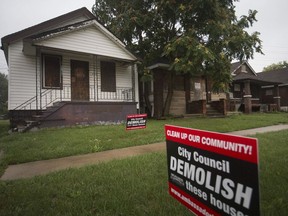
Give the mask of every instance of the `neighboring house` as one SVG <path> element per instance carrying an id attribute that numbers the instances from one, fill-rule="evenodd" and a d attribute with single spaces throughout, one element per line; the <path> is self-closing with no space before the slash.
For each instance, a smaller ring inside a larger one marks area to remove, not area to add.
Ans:
<path id="1" fill-rule="evenodd" d="M 123 43 L 97 21 L 96 17 L 86 8 L 81 8 L 2 38 L 2 46 L 9 68 L 9 89 L 8 108 L 10 112 L 12 127 L 21 122 L 27 125 L 27 121 L 40 123 L 44 126 L 65 125 L 110 121 L 112 122 L 125 120 L 127 114 L 136 113 L 139 108 L 138 79 L 136 63 L 137 59 L 133 54 L 126 49 Z"/>
<path id="2" fill-rule="evenodd" d="M 281 83 L 277 86 L 269 85 L 262 86 L 261 89 L 261 93 L 260 98 L 261 96 L 261 102 L 267 104 L 272 104 L 276 102 L 274 101 L 280 100 L 280 109 L 283 111 L 288 111 L 288 68 L 283 68 L 285 69 L 280 69 L 271 71 L 263 72 L 257 74 L 261 79 L 270 80 L 274 82 Z"/>
<path id="3" fill-rule="evenodd" d="M 142 85 L 142 90 L 144 97 L 146 103 L 142 104 L 147 104 L 148 99 L 151 106 L 151 117 L 160 118 L 166 114 L 176 116 L 191 114 L 207 114 L 210 110 L 210 103 L 219 114 L 224 114 L 221 106 L 224 106 L 223 97 L 226 97 L 225 94 L 212 94 L 210 88 L 205 86 L 211 86 L 211 81 L 202 76 L 177 75 L 171 71 L 169 61 L 161 58 L 147 68 L 152 72 L 153 80 L 147 85 Z M 168 100 L 168 95 L 171 95 L 171 101 Z M 211 114 L 215 114 L 214 109 Z M 164 109 L 168 107 L 168 111 Z M 145 111 L 149 110 L 147 107 Z M 170 79 L 173 82 L 169 82 Z"/>
<path id="4" fill-rule="evenodd" d="M 287 95 L 288 73 L 285 74 L 285 70 L 279 71 L 272 71 L 268 72 L 256 73 L 252 68 L 247 61 L 241 62 L 243 63 L 237 62 L 232 64 L 231 69 L 233 80 L 231 87 L 231 91 L 229 101 L 230 108 L 229 106 L 230 111 L 236 111 L 240 110 L 246 113 L 249 113 L 253 111 L 272 111 L 279 110 L 287 106 Z"/>
<path id="5" fill-rule="evenodd" d="M 213 80 L 200 76 L 176 75 L 172 78 L 173 82 L 169 84 L 168 78 L 171 74 L 169 62 L 161 59 L 147 68 L 152 71 L 153 78 L 153 82 L 149 83 L 141 92 L 148 94 L 145 99 L 150 101 L 152 110 L 151 115 L 157 118 L 162 117 L 167 103 L 167 95 L 172 94 L 168 114 L 173 115 L 201 114 L 208 115 L 213 115 L 220 114 L 225 115 L 230 111 L 241 111 L 247 113 L 254 111 L 271 111 L 283 109 L 287 109 L 288 97 L 288 75 L 287 70 L 270 72 L 256 73 L 247 61 L 232 63 L 231 68 L 232 82 L 230 85 L 230 93 L 212 91 Z"/>

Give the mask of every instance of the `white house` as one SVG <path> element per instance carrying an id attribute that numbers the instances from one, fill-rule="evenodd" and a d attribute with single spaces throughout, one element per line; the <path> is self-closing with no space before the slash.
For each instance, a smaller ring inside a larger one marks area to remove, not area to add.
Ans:
<path id="1" fill-rule="evenodd" d="M 9 68 L 9 87 L 8 108 L 10 112 L 12 126 L 19 124 L 25 124 L 40 123 L 44 126 L 55 125 L 64 125 L 102 121 L 119 121 L 124 120 L 127 114 L 136 113 L 139 108 L 138 80 L 136 64 L 137 58 L 127 50 L 122 42 L 97 21 L 96 17 L 85 7 L 71 12 L 7 36 L 2 38 L 2 46 Z"/>

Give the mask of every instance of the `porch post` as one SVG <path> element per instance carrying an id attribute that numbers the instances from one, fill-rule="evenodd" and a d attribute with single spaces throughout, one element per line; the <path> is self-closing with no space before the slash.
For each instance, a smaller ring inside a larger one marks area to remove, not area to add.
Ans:
<path id="1" fill-rule="evenodd" d="M 251 99 L 252 97 L 250 87 L 250 81 L 245 81 L 244 86 L 245 84 L 244 89 L 245 92 L 244 93 L 243 99 L 244 97 L 244 105 L 245 109 L 244 109 L 246 114 L 250 114 L 252 111 L 252 106 Z"/>
<path id="2" fill-rule="evenodd" d="M 135 65 L 133 62 L 131 65 L 132 80 L 132 101 L 135 102 Z"/>
<path id="3" fill-rule="evenodd" d="M 189 74 L 185 74 L 184 77 L 184 84 L 185 96 L 186 112 L 187 113 L 189 113 L 189 103 L 191 100 L 190 92 L 191 90 L 191 81 L 190 76 Z"/>
<path id="4" fill-rule="evenodd" d="M 163 81 L 164 73 L 160 70 L 155 69 L 153 72 L 154 79 L 153 83 L 154 89 L 153 93 L 154 101 L 154 117 L 157 119 L 161 119 L 164 105 L 163 102 L 164 101 L 163 90 L 164 86 L 163 85 Z"/>
<path id="5" fill-rule="evenodd" d="M 36 48 L 36 52 L 35 61 L 36 69 L 35 67 L 36 71 L 36 110 L 38 110 L 38 48 Z"/>
<path id="6" fill-rule="evenodd" d="M 96 58 L 94 54 L 93 56 L 93 81 L 94 89 L 93 87 L 94 95 L 94 101 L 96 101 L 96 68 L 97 62 L 96 64 L 97 58 L 97 56 Z"/>
<path id="7" fill-rule="evenodd" d="M 281 107 L 281 98 L 279 92 L 279 87 L 280 86 L 276 85 L 274 87 L 274 92 L 273 96 L 274 94 L 273 100 L 274 98 L 274 103 L 275 103 L 277 107 L 277 111 L 280 111 Z"/>
<path id="8" fill-rule="evenodd" d="M 99 86 L 98 77 L 99 75 L 97 69 L 98 71 L 97 67 L 98 69 L 98 58 L 96 55 L 95 59 L 95 63 L 96 61 L 95 66 L 96 80 L 96 87 L 95 85 L 96 89 L 96 93 L 95 91 L 96 97 L 96 101 L 99 101 L 99 95 L 98 84 Z"/>
<path id="9" fill-rule="evenodd" d="M 38 82 L 38 88 L 36 98 L 37 96 L 37 108 L 38 110 L 40 105 L 40 110 L 42 110 L 42 81 L 43 77 L 42 76 L 42 72 L 43 68 L 42 67 L 42 63 L 41 52 L 39 47 L 37 47 L 36 50 L 36 61 L 39 61 L 39 66 L 37 66 L 37 68 L 39 67 L 39 74 L 37 84 Z M 37 73 L 38 75 L 38 72 Z"/>

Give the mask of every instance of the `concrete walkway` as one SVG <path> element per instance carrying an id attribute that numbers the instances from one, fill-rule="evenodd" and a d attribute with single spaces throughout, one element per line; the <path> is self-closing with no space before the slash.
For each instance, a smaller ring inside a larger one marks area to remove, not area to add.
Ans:
<path id="1" fill-rule="evenodd" d="M 95 164 L 108 161 L 115 159 L 119 159 L 143 154 L 152 152 L 156 152 L 165 151 L 165 142 L 158 143 L 145 145 L 125 148 L 112 150 L 101 152 L 82 155 L 77 156 L 73 156 L 55 159 L 25 163 L 16 165 L 9 165 L 5 172 L 1 178 L 1 180 L 12 180 L 26 178 L 30 178 L 39 175 L 43 175 L 52 172 L 75 167 L 81 167 L 86 165 Z M 275 125 L 271 126 L 253 129 L 247 130 L 237 131 L 229 133 L 230 134 L 244 136 L 254 135 L 257 133 L 263 133 L 288 129 L 288 125 Z"/>

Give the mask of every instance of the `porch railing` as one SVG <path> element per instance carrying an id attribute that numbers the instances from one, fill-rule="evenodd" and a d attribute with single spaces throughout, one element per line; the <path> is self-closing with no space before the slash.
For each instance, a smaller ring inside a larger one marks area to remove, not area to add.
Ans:
<path id="1" fill-rule="evenodd" d="M 39 110 L 45 109 L 49 106 L 56 102 L 71 101 L 71 85 L 63 85 L 62 89 L 46 89 L 42 91 L 38 97 L 36 95 L 13 109 L 16 110 L 27 110 L 36 109 L 34 110 L 41 109 Z M 91 102 L 102 101 L 113 101 L 118 102 L 122 101 L 133 102 L 133 89 L 129 87 L 117 87 L 115 92 L 101 92 L 101 86 L 98 87 L 98 89 L 93 86 L 89 86 L 89 97 Z"/>
<path id="2" fill-rule="evenodd" d="M 101 87 L 98 87 L 98 89 L 96 93 L 92 93 L 94 92 L 94 87 L 91 87 L 90 90 L 90 101 L 92 101 L 94 99 L 96 101 L 132 101 L 133 99 L 133 92 L 132 88 L 117 87 L 115 92 L 103 92 L 101 91 Z M 93 98 L 91 97 L 95 96 L 97 97 Z"/>

